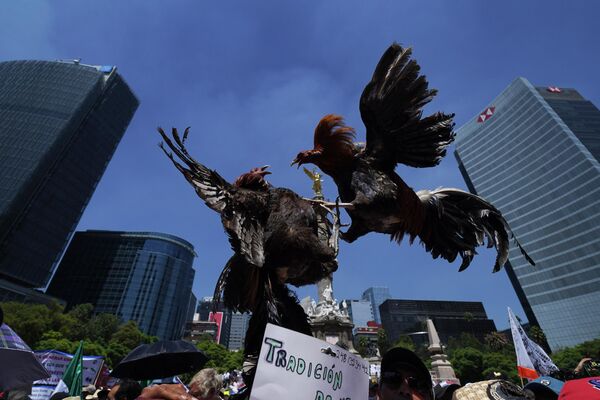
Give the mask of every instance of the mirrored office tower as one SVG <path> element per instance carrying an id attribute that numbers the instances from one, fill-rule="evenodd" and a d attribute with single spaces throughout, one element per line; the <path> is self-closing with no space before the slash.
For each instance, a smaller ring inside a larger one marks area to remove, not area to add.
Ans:
<path id="1" fill-rule="evenodd" d="M 124 321 L 135 320 L 143 332 L 166 340 L 181 339 L 188 316 L 194 273 L 192 266 L 195 255 L 193 247 L 190 243 L 178 237 L 161 233 L 145 232 L 85 231 L 75 234 L 48 288 L 48 293 L 66 300 L 69 308 L 79 304 L 88 303 L 94 304 L 94 313 L 110 313 L 118 316 Z"/>
<path id="2" fill-rule="evenodd" d="M 27 287 L 45 287 L 58 260 L 77 224 L 93 192 L 138 106 L 138 100 L 113 66 L 88 66 L 76 63 L 37 61 L 0 62 L 0 281 L 5 280 Z"/>
<path id="3" fill-rule="evenodd" d="M 575 90 L 555 87 L 534 87 L 526 79 L 518 78 L 478 114 L 458 130 L 455 153 L 461 171 L 471 191 L 489 200 L 501 210 L 520 242 L 537 264 L 534 268 L 512 246 L 507 272 L 530 321 L 541 326 L 552 349 L 574 345 L 600 336 L 600 315 L 597 311 L 600 300 L 600 142 L 600 111 Z"/>

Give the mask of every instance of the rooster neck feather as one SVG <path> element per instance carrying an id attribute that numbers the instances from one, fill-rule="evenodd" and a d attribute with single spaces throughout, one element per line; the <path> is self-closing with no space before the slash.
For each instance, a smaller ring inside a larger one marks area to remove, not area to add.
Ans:
<path id="1" fill-rule="evenodd" d="M 245 173 L 238 177 L 234 183 L 235 186 L 241 188 L 250 190 L 265 191 L 269 191 L 269 185 L 267 181 L 259 174 L 254 173 L 250 172 L 251 173 Z"/>
<path id="2" fill-rule="evenodd" d="M 345 125 L 342 116 L 331 114 L 322 118 L 315 130 L 314 141 L 314 150 L 321 154 L 316 164 L 326 173 L 333 176 L 338 175 L 341 171 L 349 169 L 354 162 L 354 147 L 353 140 L 355 136 L 355 132 L 353 128 Z"/>

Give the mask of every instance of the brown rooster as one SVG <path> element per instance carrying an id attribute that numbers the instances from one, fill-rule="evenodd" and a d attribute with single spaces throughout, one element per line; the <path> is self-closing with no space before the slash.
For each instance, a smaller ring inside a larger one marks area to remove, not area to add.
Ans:
<path id="1" fill-rule="evenodd" d="M 436 113 L 422 119 L 422 109 L 436 94 L 436 90 L 430 90 L 425 76 L 419 74 L 420 67 L 411 57 L 411 49 L 392 44 L 383 55 L 360 98 L 360 113 L 366 128 L 366 145 L 353 143 L 354 129 L 345 125 L 341 116 L 327 114 L 315 128 L 314 149 L 300 152 L 291 164 L 313 163 L 334 179 L 339 195 L 353 222 L 346 232 L 340 233 L 341 239 L 351 242 L 370 232 L 386 233 L 399 243 L 408 234 L 411 244 L 417 236 L 434 258 L 441 257 L 452 263 L 459 254 L 462 258 L 461 271 L 468 267 L 479 245 L 483 244 L 484 236 L 488 237 L 488 247 L 495 246 L 497 250 L 494 273 L 503 266 L 508 256 L 508 234 L 513 234 L 499 211 L 481 197 L 456 189 L 423 190 L 415 193 L 394 170 L 398 163 L 416 167 L 431 167 L 437 165 L 446 153 L 446 148 L 454 139 L 452 114 Z M 517 242 L 521 251 L 530 263 L 534 263 Z"/>
<path id="2" fill-rule="evenodd" d="M 313 284 L 337 269 L 336 253 L 334 249 L 319 240 L 317 211 L 322 209 L 288 189 L 271 187 L 264 178 L 268 173 L 267 167 L 255 168 L 240 177 L 231 185 L 216 172 L 209 169 L 191 157 L 184 145 L 190 128 L 185 130 L 182 140 L 176 129 L 172 129 L 172 141 L 161 128 L 157 128 L 164 141 L 172 152 L 167 151 L 161 142 L 161 148 L 198 194 L 210 208 L 220 213 L 222 222 L 235 255 L 228 261 L 217 286 L 217 293 L 226 288 L 224 300 L 229 308 L 241 311 L 254 311 L 260 294 L 259 275 L 266 279 L 276 275 L 270 274 L 258 274 L 259 270 L 274 271 L 280 281 L 298 286 Z M 174 153 L 184 165 L 174 159 Z M 268 286 L 272 283 L 264 282 Z"/>
<path id="3" fill-rule="evenodd" d="M 246 335 L 244 350 L 244 375 L 246 383 L 250 386 L 253 380 L 257 360 L 267 323 L 273 323 L 309 335 L 311 331 L 308 319 L 294 293 L 287 288 L 286 282 L 297 286 L 315 283 L 337 269 L 336 250 L 321 241 L 317 235 L 319 221 L 327 221 L 327 218 L 318 218 L 318 213 L 325 212 L 323 208 L 302 198 L 289 189 L 272 187 L 264 178 L 269 173 L 266 166 L 253 169 L 237 178 L 232 186 L 216 172 L 209 169 L 191 157 L 184 145 L 189 129 L 180 137 L 176 129 L 172 130 L 173 142 L 162 129 L 157 129 L 172 153 L 166 150 L 162 142 L 160 147 L 210 208 L 220 213 L 223 226 L 228 236 L 234 255 L 229 259 L 218 280 L 213 298 L 213 305 L 217 306 L 222 295 L 224 305 L 234 311 L 253 312 Z M 185 166 L 176 161 L 173 152 Z M 326 228 L 333 230 L 333 226 L 326 223 Z"/>

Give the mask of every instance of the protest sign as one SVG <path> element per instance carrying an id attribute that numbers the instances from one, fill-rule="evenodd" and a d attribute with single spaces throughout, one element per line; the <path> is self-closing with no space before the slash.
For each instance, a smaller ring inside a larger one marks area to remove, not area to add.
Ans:
<path id="1" fill-rule="evenodd" d="M 56 387 L 63 375 L 69 363 L 74 355 L 55 350 L 44 350 L 34 352 L 35 356 L 48 372 L 51 376 L 47 379 L 34 382 L 34 385 L 47 385 Z M 104 361 L 102 356 L 83 356 L 83 374 L 82 381 L 84 385 L 94 384 L 96 380 Z"/>
<path id="2" fill-rule="evenodd" d="M 48 400 L 56 389 L 56 385 L 38 385 L 34 384 L 32 388 L 31 395 L 29 396 L 31 400 Z"/>
<path id="3" fill-rule="evenodd" d="M 274 325 L 268 324 L 264 336 L 250 400 L 294 399 L 327 400 L 337 400 L 364 399 L 368 397 L 369 374 L 369 363 L 357 356 L 336 346 L 312 337 Z"/>

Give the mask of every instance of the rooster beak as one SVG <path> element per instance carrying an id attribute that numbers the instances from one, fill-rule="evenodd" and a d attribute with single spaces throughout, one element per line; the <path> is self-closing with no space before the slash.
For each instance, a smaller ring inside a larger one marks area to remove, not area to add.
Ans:
<path id="1" fill-rule="evenodd" d="M 261 167 L 261 173 L 262 175 L 266 175 L 271 174 L 271 172 L 266 170 L 271 166 L 268 165 L 264 165 L 266 166 Z"/>
<path id="2" fill-rule="evenodd" d="M 297 168 L 299 168 L 301 164 L 300 165 L 300 160 L 296 157 L 292 162 L 290 165 L 291 166 L 295 166 L 293 165 L 297 164 Z"/>

